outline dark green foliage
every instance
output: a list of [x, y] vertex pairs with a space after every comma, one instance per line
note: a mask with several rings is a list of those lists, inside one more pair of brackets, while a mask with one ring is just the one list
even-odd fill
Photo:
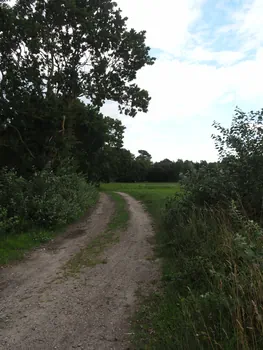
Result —
[[66, 224], [75, 220], [85, 213], [85, 212], [95, 201], [98, 192], [90, 185], [86, 181], [83, 177], [74, 173], [60, 174], [56, 175], [49, 171], [45, 171], [34, 175], [36, 176], [31, 181], [30, 186], [32, 190], [30, 199], [28, 216], [30, 220], [38, 226], [45, 227], [52, 227]]
[[235, 185], [237, 194], [247, 215], [252, 218], [258, 220], [262, 220], [263, 190], [263, 110], [253, 112], [245, 113], [236, 108], [235, 118], [234, 116], [231, 127], [228, 130], [217, 123], [213, 123], [219, 134], [212, 136], [215, 140], [219, 155], [222, 161], [222, 167], [229, 180]]
[[[121, 16], [121, 12], [113, 1], [107, 0], [96, 2], [88, 0], [78, 1], [58, 0], [60, 1], [18, 0], [15, 6], [0, 5], [1, 22], [0, 27], [0, 166], [15, 167], [20, 174], [29, 175], [33, 166], [39, 170], [49, 167], [53, 168], [59, 165], [63, 159], [73, 156], [80, 168], [94, 175], [97, 162], [95, 153], [101, 153], [104, 145], [119, 147], [123, 134], [123, 127], [120, 122], [109, 118], [103, 118], [98, 112], [105, 101], [110, 100], [118, 103], [120, 111], [134, 117], [138, 111], [146, 112], [150, 98], [146, 90], [142, 90], [133, 82], [138, 70], [144, 66], [153, 64], [154, 60], [149, 54], [149, 48], [145, 44], [145, 31], [137, 32], [133, 29], [127, 30], [126, 19]], [[84, 97], [90, 102], [86, 107], [78, 100]], [[114, 128], [115, 133], [111, 133]]]
[[56, 174], [50, 170], [39, 172], [35, 172], [34, 176], [28, 180], [18, 175], [13, 171], [3, 170], [0, 174], [0, 201], [1, 207], [0, 217], [1, 221], [0, 234], [4, 235], [30, 229], [37, 227], [48, 228], [52, 228], [60, 226], [73, 221], [80, 217], [96, 201], [97, 191], [90, 185], [86, 181], [83, 177], [74, 173], [67, 172]]
[[114, 175], [120, 167], [113, 155], [122, 148], [124, 127], [120, 121], [100, 114], [100, 109], [106, 101], [116, 101], [121, 112], [134, 117], [138, 111], [146, 112], [150, 98], [147, 91], [141, 89], [134, 83], [137, 71], [146, 65], [152, 65], [155, 59], [149, 56], [150, 48], [145, 45], [145, 32], [127, 28], [126, 21], [116, 3], [110, 0], [93, 1], [49, 0], [19, 0], [11, 7], [1, 0], [0, 5], [0, 228], [1, 240], [4, 236], [18, 233], [24, 238], [5, 241], [6, 247], [16, 241], [21, 243], [23, 250], [27, 243], [31, 248], [32, 239], [22, 230], [32, 230], [39, 231], [39, 227], [49, 229], [65, 224], [79, 217], [95, 200], [97, 191], [87, 182], [95, 184]]
[[181, 183], [185, 190], [188, 194], [189, 200], [197, 205], [228, 205], [230, 197], [237, 199], [237, 185], [234, 180], [234, 179], [229, 176], [227, 171], [222, 166], [219, 162], [214, 164], [209, 164], [201, 167], [197, 170], [195, 169], [185, 175], [182, 179]]
[[182, 160], [178, 160], [177, 162], [173, 162], [168, 159], [167, 159], [162, 160], [162, 161], [154, 163], [149, 172], [147, 176], [148, 181], [155, 182], [178, 182], [180, 178], [180, 174], [181, 174], [185, 173], [188, 169], [184, 168], [184, 164]]
[[262, 222], [263, 188], [263, 124], [262, 120], [263, 116], [263, 111], [253, 112], [246, 114], [237, 109], [230, 128], [226, 129], [217, 123], [213, 123], [219, 134], [213, 135], [220, 158], [220, 162], [216, 164], [208, 164], [203, 166], [198, 170], [194, 169], [185, 176], [182, 182], [185, 189], [191, 197], [191, 201], [198, 205], [202, 205], [206, 204], [216, 206], [224, 207], [228, 206], [230, 201], [234, 200], [239, 210], [250, 218]]
[[[171, 161], [168, 159], [153, 163], [151, 159], [151, 155], [145, 150], [138, 150], [139, 155], [137, 157], [128, 150], [114, 146], [115, 147], [104, 147], [103, 152], [98, 155], [101, 172], [100, 181], [105, 182], [160, 182], [169, 182], [174, 183], [180, 180], [190, 171], [202, 169], [204, 166], [216, 167], [217, 163], [209, 163], [209, 165], [203, 161], [199, 162], [184, 161], [180, 159], [176, 161]], [[119, 125], [115, 130], [122, 128]]]

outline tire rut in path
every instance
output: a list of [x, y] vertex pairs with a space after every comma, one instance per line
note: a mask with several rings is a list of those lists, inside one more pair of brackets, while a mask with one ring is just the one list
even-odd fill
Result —
[[54, 280], [56, 273], [60, 273], [61, 267], [71, 256], [64, 256], [67, 249], [73, 254], [89, 241], [87, 237], [94, 236], [105, 229], [113, 210], [113, 205], [104, 193], [101, 198], [100, 204], [88, 223], [84, 224], [87, 234], [62, 243], [56, 251], [34, 252], [34, 257], [23, 263], [12, 268], [5, 269], [3, 274], [11, 276], [7, 285], [2, 291], [0, 298], [0, 349], [15, 350], [84, 349], [91, 350], [130, 349], [129, 338], [130, 329], [129, 320], [134, 310], [136, 302], [136, 291], [140, 285], [146, 286], [156, 278], [158, 267], [148, 258], [152, 256], [152, 248], [149, 240], [153, 235], [150, 219], [140, 203], [128, 195], [120, 193], [126, 199], [130, 213], [130, 218], [128, 229], [120, 234], [120, 241], [109, 248], [103, 254], [107, 263], [85, 268], [79, 273], [78, 278], [70, 277], [63, 282]]

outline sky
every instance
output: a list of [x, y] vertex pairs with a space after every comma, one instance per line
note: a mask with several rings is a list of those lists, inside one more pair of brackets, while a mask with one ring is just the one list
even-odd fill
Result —
[[145, 67], [138, 72], [137, 82], [140, 87], [148, 90], [151, 97], [148, 114], [140, 113], [134, 118], [119, 115], [115, 103], [107, 102], [102, 109], [103, 114], [116, 118], [120, 118], [126, 127], [124, 147], [136, 154], [139, 149], [145, 149], [151, 154], [154, 162], [167, 158], [174, 160], [179, 158], [197, 161], [202, 160], [215, 161], [217, 156], [211, 136], [214, 131], [212, 124], [214, 120], [225, 126], [229, 126], [236, 106], [245, 111], [262, 109], [263, 82], [263, 0], [116, 0], [119, 6], [128, 18], [128, 27], [147, 31], [146, 44], [151, 47], [151, 54], [157, 58], [155, 65]]

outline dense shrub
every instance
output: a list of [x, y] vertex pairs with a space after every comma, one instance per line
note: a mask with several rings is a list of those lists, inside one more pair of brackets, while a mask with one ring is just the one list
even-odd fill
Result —
[[213, 135], [220, 158], [220, 162], [216, 163], [205, 164], [198, 169], [194, 168], [185, 175], [181, 182], [184, 189], [188, 194], [189, 200], [197, 206], [209, 205], [211, 206], [228, 207], [230, 202], [234, 200], [239, 210], [248, 217], [259, 222], [263, 221], [263, 133], [263, 111], [253, 112], [246, 114], [237, 109], [230, 128], [228, 129], [223, 127], [217, 123], [213, 123], [218, 133]]
[[2, 169], [0, 173], [0, 206], [1, 210], [0, 215], [1, 228], [0, 233], [2, 234], [6, 233], [15, 232], [21, 228], [22, 230], [25, 226], [26, 214], [26, 210], [28, 203], [29, 198], [28, 197], [29, 192], [28, 189], [28, 183], [25, 179], [20, 176], [18, 176], [16, 172], [12, 170]]
[[206, 205], [222, 205], [229, 204], [229, 198], [238, 198], [237, 183], [230, 177], [228, 173], [228, 169], [224, 168], [219, 162], [216, 166], [210, 167], [209, 165], [201, 167], [198, 171], [194, 170], [185, 175], [181, 181], [182, 186], [191, 198], [191, 202], [201, 206]]
[[215, 166], [204, 165], [198, 171], [192, 170], [182, 179], [183, 192], [167, 200], [163, 213], [163, 230], [161, 251], [165, 261], [164, 280], [166, 284], [165, 293], [158, 305], [157, 319], [168, 319], [161, 338], [152, 348], [182, 349], [186, 348], [197, 349], [263, 349], [263, 343], [263, 276], [262, 272], [263, 242], [262, 217], [263, 182], [263, 111], [246, 114], [237, 109], [230, 129], [226, 129], [216, 123], [214, 125], [219, 133], [214, 136], [221, 161]]
[[[155, 343], [156, 349], [163, 347], [169, 349], [175, 348], [184, 349], [184, 344], [188, 344], [188, 348], [243, 349], [261, 349], [263, 345], [262, 326], [263, 281], [262, 268], [263, 244], [263, 230], [258, 224], [246, 218], [238, 211], [233, 203], [227, 210], [196, 206], [182, 197], [168, 201], [164, 215], [166, 229], [163, 233], [163, 243], [162, 252], [166, 262], [164, 278], [167, 287], [162, 301], [163, 305], [159, 305], [158, 319], [161, 319], [160, 311], [169, 321], [170, 330], [166, 329], [158, 347]], [[164, 306], [169, 304], [169, 310]]]
[[0, 174], [0, 234], [22, 231], [34, 227], [39, 227], [50, 228], [68, 223], [76, 219], [85, 212], [88, 207], [94, 203], [97, 195], [97, 190], [92, 186], [88, 184], [84, 177], [75, 173], [55, 173], [50, 170], [44, 170], [40, 172], [35, 172], [34, 176], [29, 179], [25, 179], [17, 175], [15, 171], [2, 170]]
[[1, 206], [0, 209], [0, 236], [6, 233], [13, 232], [14, 232], [18, 229], [20, 222], [19, 217], [17, 216], [8, 216], [8, 212], [7, 209]]

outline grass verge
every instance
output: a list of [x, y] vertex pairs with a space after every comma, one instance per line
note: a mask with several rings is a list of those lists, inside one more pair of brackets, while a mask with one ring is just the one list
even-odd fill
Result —
[[44, 230], [35, 230], [35, 231], [13, 235], [9, 235], [0, 239], [0, 265], [5, 265], [13, 261], [23, 259], [25, 253], [34, 248], [38, 247], [42, 244], [45, 243], [54, 238], [55, 233], [50, 231]]
[[106, 230], [98, 236], [92, 240], [89, 244], [73, 257], [68, 261], [65, 267], [65, 275], [74, 275], [80, 272], [81, 268], [89, 266], [94, 266], [98, 264], [107, 263], [107, 261], [103, 258], [102, 254], [104, 250], [112, 244], [118, 242], [119, 238], [119, 234], [121, 230], [125, 230], [129, 219], [129, 214], [125, 199], [117, 193], [111, 192], [109, 194], [115, 202], [115, 211], [113, 216], [110, 221]]

